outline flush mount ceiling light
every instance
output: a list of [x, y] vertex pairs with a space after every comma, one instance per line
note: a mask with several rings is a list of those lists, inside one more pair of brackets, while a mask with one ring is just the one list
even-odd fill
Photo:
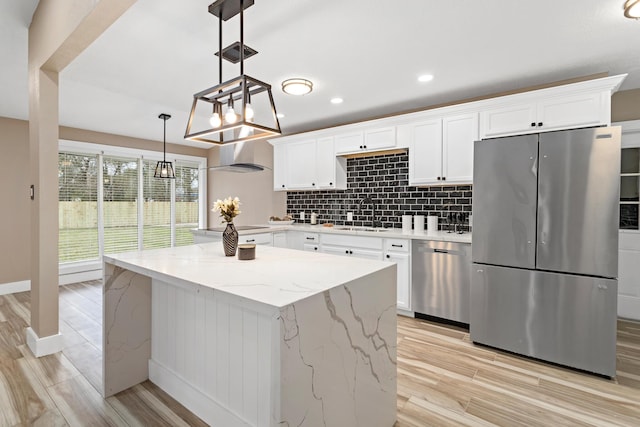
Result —
[[172, 116], [167, 114], [162, 113], [157, 117], [163, 120], [164, 124], [163, 147], [163, 161], [158, 161], [155, 170], [154, 174], [154, 178], [164, 178], [175, 179], [175, 172], [172, 165], [172, 162], [166, 162], [166, 121]]
[[[218, 38], [219, 48], [217, 53], [219, 65], [219, 84], [192, 95], [193, 102], [185, 133], [185, 139], [221, 145], [243, 141], [254, 140], [281, 134], [280, 126], [274, 103], [270, 85], [244, 74], [244, 58], [258, 53], [244, 44], [244, 10], [254, 4], [254, 0], [218, 0], [207, 7], [209, 12], [218, 18], [219, 24]], [[222, 49], [222, 20], [226, 21], [239, 14], [240, 41]], [[222, 80], [222, 59], [240, 64], [240, 76], [224, 82]]]
[[624, 6], [624, 15], [629, 18], [636, 19], [640, 18], [640, 0], [627, 0]]
[[343, 103], [343, 99], [338, 97], [334, 97], [336, 98], [333, 98], [329, 101], [333, 104], [339, 104]]
[[418, 80], [420, 82], [428, 82], [433, 80], [434, 76], [430, 74], [419, 75]]
[[313, 88], [313, 83], [307, 79], [297, 78], [291, 78], [293, 79], [288, 79], [282, 82], [282, 88], [283, 92], [293, 95], [305, 95], [311, 92]]

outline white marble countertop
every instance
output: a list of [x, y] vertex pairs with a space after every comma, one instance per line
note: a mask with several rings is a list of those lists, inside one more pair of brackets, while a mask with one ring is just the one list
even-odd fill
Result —
[[[465, 243], [471, 243], [472, 239], [472, 234], [467, 232], [461, 234], [442, 231], [404, 234], [400, 228], [389, 228], [384, 231], [366, 231], [372, 227], [355, 227], [343, 226], [325, 227], [319, 224], [315, 225], [304, 224], [282, 225], [254, 224], [263, 228], [239, 231], [240, 235], [265, 233], [288, 230], [306, 232], [336, 234], [379, 237], [384, 238], [392, 238], [422, 240], [443, 241]], [[191, 232], [206, 235], [220, 235], [220, 232], [205, 230], [195, 229]], [[349, 230], [344, 230], [344, 228], [353, 228]]]
[[235, 257], [225, 257], [220, 241], [201, 244], [162, 249], [149, 250], [104, 256], [104, 261], [137, 273], [169, 282], [173, 281], [204, 286], [266, 305], [280, 308], [380, 270], [395, 267], [392, 263], [279, 248], [257, 245], [256, 250], [256, 259], [242, 262]]

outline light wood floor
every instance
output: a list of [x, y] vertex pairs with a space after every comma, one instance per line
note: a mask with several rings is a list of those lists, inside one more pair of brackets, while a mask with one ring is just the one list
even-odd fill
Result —
[[[542, 426], [640, 426], [640, 323], [620, 321], [618, 325], [618, 373], [615, 380], [608, 380], [474, 345], [469, 340], [469, 331], [398, 316], [398, 426], [457, 426], [461, 425]], [[205, 424], [149, 381], [104, 400], [100, 397], [101, 369], [101, 282], [95, 281], [65, 286], [60, 288], [60, 316], [65, 348], [61, 353], [36, 359], [25, 346], [24, 329], [29, 323], [29, 292], [0, 296], [0, 426], [31, 425], [54, 426], [114, 426], [199, 426]]]

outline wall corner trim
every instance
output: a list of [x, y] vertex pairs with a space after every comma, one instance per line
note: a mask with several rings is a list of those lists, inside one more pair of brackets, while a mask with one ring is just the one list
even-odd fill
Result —
[[35, 357], [41, 357], [62, 351], [64, 344], [61, 332], [55, 335], [40, 338], [30, 326], [26, 330], [26, 340], [29, 348]]

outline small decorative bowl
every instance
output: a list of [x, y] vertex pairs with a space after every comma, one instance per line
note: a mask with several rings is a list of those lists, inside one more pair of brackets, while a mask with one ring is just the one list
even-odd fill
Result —
[[238, 259], [241, 260], [251, 260], [255, 259], [255, 252], [256, 244], [247, 243], [245, 244], [239, 244], [238, 247]]

